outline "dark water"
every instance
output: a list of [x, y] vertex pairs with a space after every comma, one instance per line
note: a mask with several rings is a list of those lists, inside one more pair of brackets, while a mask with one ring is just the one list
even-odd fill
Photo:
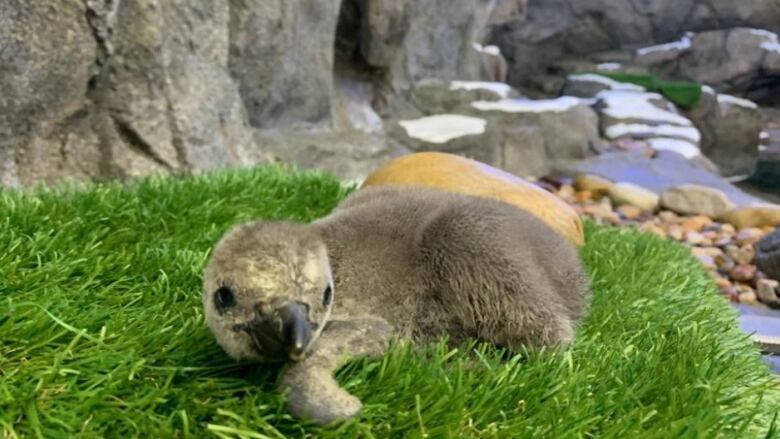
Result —
[[777, 186], [771, 187], [767, 185], [760, 185], [750, 181], [747, 181], [736, 183], [737, 186], [744, 191], [752, 195], [772, 203], [780, 204], [780, 182], [778, 182]]

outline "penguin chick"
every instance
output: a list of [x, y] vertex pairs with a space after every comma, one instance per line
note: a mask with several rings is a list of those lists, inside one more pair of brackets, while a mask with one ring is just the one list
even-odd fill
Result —
[[474, 338], [516, 351], [525, 346], [550, 346], [570, 343], [588, 302], [589, 285], [575, 248], [543, 222], [524, 210], [498, 201], [424, 188], [378, 186], [365, 188], [348, 197], [328, 216], [309, 225], [286, 222], [259, 221], [234, 227], [217, 245], [205, 270], [203, 300], [206, 320], [221, 347], [232, 357], [267, 361], [292, 361], [281, 381], [292, 414], [323, 424], [357, 415], [361, 409], [360, 401], [339, 387], [332, 373], [351, 357], [382, 355], [391, 337], [427, 342], [447, 336], [453, 344]]
[[305, 225], [283, 222], [254, 222], [236, 227], [219, 242], [205, 271], [203, 302], [207, 324], [224, 350], [233, 358], [270, 362], [300, 359], [308, 346], [319, 338], [331, 312], [333, 293], [333, 281], [325, 244], [319, 235]]

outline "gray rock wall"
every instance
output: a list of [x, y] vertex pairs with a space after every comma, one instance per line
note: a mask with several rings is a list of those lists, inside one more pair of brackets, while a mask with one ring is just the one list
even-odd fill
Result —
[[[403, 99], [413, 82], [422, 78], [471, 79], [479, 76], [479, 60], [471, 46], [478, 27], [476, 0], [232, 0], [228, 2], [193, 0], [7, 0], [0, 2], [0, 184], [10, 186], [133, 177], [157, 173], [180, 173], [263, 162], [275, 158], [290, 159], [326, 156], [332, 170], [352, 176], [375, 164], [364, 157], [380, 159], [394, 153], [383, 148], [382, 125], [374, 109], [389, 108], [391, 101]], [[357, 164], [345, 167], [336, 162], [352, 160]]]

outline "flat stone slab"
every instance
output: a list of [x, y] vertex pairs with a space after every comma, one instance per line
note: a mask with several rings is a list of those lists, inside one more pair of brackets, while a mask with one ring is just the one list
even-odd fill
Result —
[[630, 182], [648, 189], [659, 194], [672, 187], [687, 184], [696, 184], [706, 186], [723, 191], [736, 206], [744, 206], [757, 203], [765, 203], [766, 201], [745, 192], [716, 174], [698, 167], [678, 154], [666, 151], [659, 151], [655, 158], [650, 159], [638, 154], [619, 152], [612, 152], [576, 161], [559, 162], [555, 164], [555, 171], [570, 175], [583, 173], [596, 174], [614, 181]]
[[767, 308], [736, 304], [735, 307], [740, 313], [740, 327], [744, 332], [752, 335], [763, 351], [769, 354], [764, 356], [764, 360], [776, 374], [780, 374], [780, 310], [775, 310]]

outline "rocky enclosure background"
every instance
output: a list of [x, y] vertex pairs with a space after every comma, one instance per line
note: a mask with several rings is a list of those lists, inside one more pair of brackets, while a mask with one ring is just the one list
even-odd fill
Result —
[[[359, 177], [387, 158], [425, 147], [396, 134], [398, 121], [433, 114], [436, 104], [446, 110], [476, 96], [442, 95], [436, 84], [457, 80], [505, 81], [529, 94], [556, 95], [565, 86], [566, 74], [614, 59], [634, 62], [634, 48], [678, 40], [686, 32], [703, 32], [701, 59], [653, 59], [644, 64], [651, 71], [696, 79], [727, 63], [733, 66], [711, 79], [718, 92], [729, 92], [770, 105], [778, 104], [780, 64], [766, 58], [712, 61], [708, 47], [727, 48], [734, 28], [746, 27], [780, 32], [780, 0], [229, 0], [1, 0], [0, 5], [0, 184], [13, 187], [77, 180], [100, 180], [163, 173], [182, 173], [277, 160], [328, 169], [345, 178]], [[503, 149], [477, 151], [472, 144], [456, 150], [506, 168], [515, 162], [527, 167], [539, 154], [579, 159], [599, 148], [598, 120], [591, 108], [582, 105], [554, 119], [532, 120], [499, 133]], [[508, 144], [523, 145], [529, 154], [507, 149]], [[703, 62], [711, 62], [703, 73], [694, 70]], [[503, 55], [481, 45], [497, 45]], [[502, 96], [477, 96], [488, 101]]]

